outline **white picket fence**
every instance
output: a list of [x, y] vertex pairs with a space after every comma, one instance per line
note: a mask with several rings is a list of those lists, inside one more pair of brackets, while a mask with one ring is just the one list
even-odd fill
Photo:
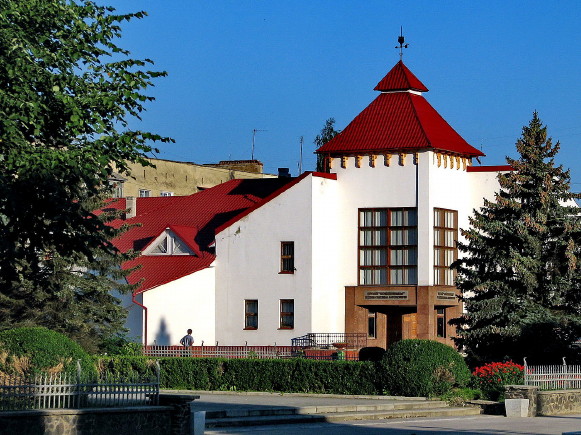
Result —
[[525, 385], [530, 386], [535, 386], [542, 390], [554, 390], [577, 389], [581, 389], [581, 365], [567, 365], [564, 360], [564, 365], [540, 365], [528, 366], [525, 359], [525, 368], [524, 373]]
[[64, 373], [37, 375], [33, 377], [11, 376], [3, 375], [0, 379], [0, 411], [35, 409], [53, 409], [70, 408], [75, 409], [93, 407], [111, 407], [157, 405], [159, 401], [159, 369], [154, 379], [121, 381], [112, 379], [102, 379], [97, 381], [81, 382], [80, 374], [74, 375]]
[[143, 352], [144, 356], [159, 357], [205, 357], [235, 359], [240, 358], [264, 358], [268, 359], [289, 358], [293, 356], [293, 350], [291, 346], [195, 346], [188, 347], [180, 346], [171, 346], [149, 345], [143, 347]]

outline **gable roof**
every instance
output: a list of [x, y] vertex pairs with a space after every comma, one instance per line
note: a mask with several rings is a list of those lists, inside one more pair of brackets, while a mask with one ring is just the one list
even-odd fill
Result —
[[268, 196], [262, 201], [243, 211], [218, 227], [216, 229], [215, 233], [218, 234], [241, 219], [267, 203], [306, 178], [310, 175], [314, 177], [326, 178], [328, 179], [337, 180], [337, 174], [329, 173], [307, 171], [302, 174]]
[[368, 106], [340, 133], [317, 150], [317, 153], [330, 155], [364, 153], [375, 153], [432, 149], [436, 151], [450, 152], [470, 157], [485, 155], [481, 151], [468, 144], [421, 95], [414, 92], [428, 90], [400, 61], [379, 83], [375, 89], [383, 92]]
[[[209, 246], [214, 240], [216, 228], [247, 209], [261, 202], [273, 192], [293, 180], [289, 178], [268, 178], [266, 179], [235, 179], [192, 195], [181, 197], [137, 198], [137, 215], [122, 222], [135, 226], [112, 241], [121, 252], [128, 252], [131, 248], [140, 252], [168, 228], [169, 228], [196, 252], [196, 256], [186, 255], [142, 255], [121, 265], [125, 269], [141, 266], [127, 277], [129, 284], [143, 283], [133, 292], [137, 294], [208, 267], [216, 259]], [[123, 199], [107, 205], [107, 207], [121, 209], [125, 203]]]

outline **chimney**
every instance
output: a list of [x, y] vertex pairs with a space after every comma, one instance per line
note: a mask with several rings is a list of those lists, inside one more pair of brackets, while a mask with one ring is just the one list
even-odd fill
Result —
[[291, 177], [289, 168], [278, 168], [278, 177], [281, 178], [286, 178]]
[[127, 219], [131, 218], [136, 216], [137, 206], [137, 201], [136, 197], [131, 196], [127, 196], [129, 197], [126, 197], [126, 209], [127, 209], [125, 217]]

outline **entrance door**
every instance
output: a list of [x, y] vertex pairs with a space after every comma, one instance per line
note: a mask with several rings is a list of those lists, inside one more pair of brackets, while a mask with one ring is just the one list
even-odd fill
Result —
[[402, 339], [402, 314], [395, 312], [390, 312], [387, 316], [387, 322], [386, 345], [386, 350], [392, 344]]

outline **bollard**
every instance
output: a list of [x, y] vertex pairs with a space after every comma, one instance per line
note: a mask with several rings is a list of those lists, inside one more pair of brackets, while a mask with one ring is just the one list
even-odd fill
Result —
[[190, 402], [190, 435], [204, 435], [205, 429], [205, 419], [206, 411], [194, 411], [193, 402]]

